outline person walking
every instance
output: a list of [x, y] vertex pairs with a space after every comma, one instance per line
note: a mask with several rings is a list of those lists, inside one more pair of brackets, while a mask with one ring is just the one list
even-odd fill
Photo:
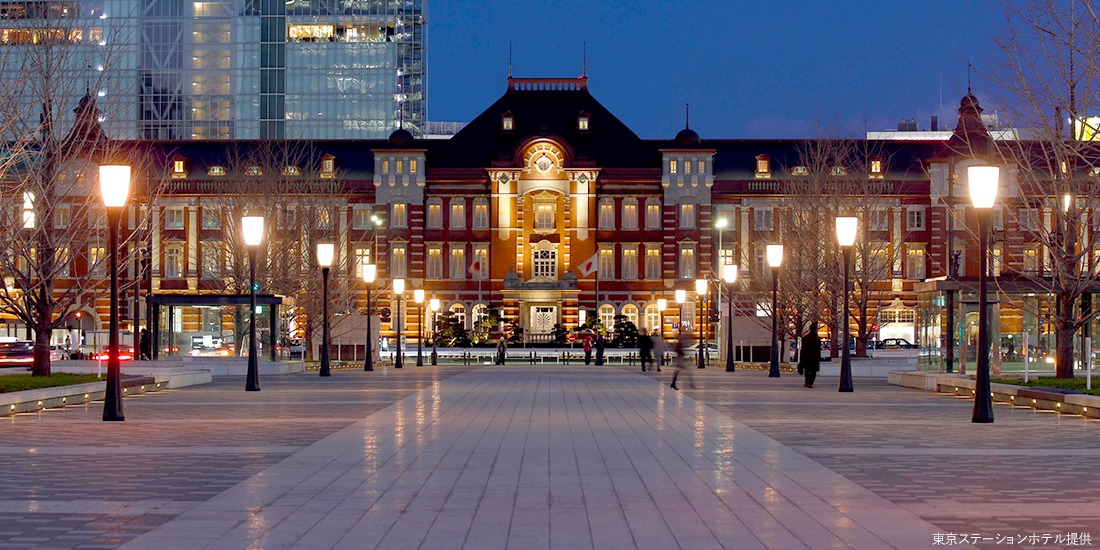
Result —
[[504, 365], [506, 360], [507, 344], [504, 336], [502, 336], [498, 339], [497, 350], [497, 365]]
[[139, 353], [140, 360], [151, 360], [151, 344], [149, 334], [147, 328], [142, 328], [140, 332], [139, 343]]
[[652, 353], [654, 345], [653, 339], [649, 335], [648, 331], [642, 330], [638, 338], [639, 357], [641, 365], [642, 372], [646, 372], [648, 363], [652, 361]]
[[666, 346], [662, 336], [660, 330], [654, 328], [652, 339], [652, 352], [655, 359], [656, 371], [661, 373], [661, 367], [664, 359], [664, 355], [666, 350]]
[[802, 339], [802, 343], [797, 370], [805, 376], [805, 387], [812, 388], [820, 367], [821, 341], [818, 335], [818, 326], [816, 322], [812, 322], [809, 331]]
[[590, 335], [585, 335], [583, 345], [585, 357], [584, 362], [585, 365], [590, 365], [592, 356], [592, 340]]
[[680, 332], [674, 345], [675, 353], [675, 370], [671, 384], [672, 389], [679, 389], [676, 384], [677, 379], [681, 372], [686, 372], [685, 376], [689, 379], [689, 387], [694, 388], [695, 386], [693, 376], [690, 369], [686, 369], [687, 363], [686, 354], [686, 350], [690, 345], [690, 341], [686, 332]]
[[596, 365], [604, 365], [604, 357], [605, 341], [604, 337], [601, 333], [597, 338], [596, 345]]

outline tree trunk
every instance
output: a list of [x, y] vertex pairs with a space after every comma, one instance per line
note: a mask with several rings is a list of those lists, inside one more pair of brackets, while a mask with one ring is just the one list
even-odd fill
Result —
[[1076, 325], [1070, 322], [1066, 322], [1065, 318], [1073, 315], [1073, 301], [1066, 296], [1058, 296], [1059, 306], [1059, 313], [1062, 318], [1055, 323], [1056, 337], [1056, 378], [1065, 379], [1074, 378], [1073, 361], [1073, 341], [1076, 331]]
[[39, 330], [35, 331], [34, 350], [34, 360], [32, 368], [32, 376], [50, 377], [51, 373], [50, 348], [50, 331]]
[[830, 359], [837, 359], [840, 351], [838, 347], [840, 344], [840, 331], [847, 330], [845, 323], [848, 320], [843, 318], [843, 311], [835, 294], [832, 299], [832, 307], [835, 330], [830, 330]]

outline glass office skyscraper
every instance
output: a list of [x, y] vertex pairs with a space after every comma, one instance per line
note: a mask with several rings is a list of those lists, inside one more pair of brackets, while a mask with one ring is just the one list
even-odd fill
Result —
[[[423, 0], [98, 0], [91, 2], [50, 1], [51, 6], [66, 4], [66, 17], [77, 17], [71, 27], [85, 29], [77, 48], [82, 50], [80, 60], [67, 69], [75, 80], [98, 82], [96, 70], [106, 71], [98, 92], [100, 108], [109, 114], [105, 126], [112, 137], [153, 139], [384, 138], [400, 124], [415, 134], [421, 133], [425, 115], [425, 52], [426, 20]], [[5, 0], [2, 28], [8, 30], [34, 28], [37, 9], [16, 10], [12, 7], [42, 5], [36, 0]], [[34, 46], [25, 31], [0, 35], [0, 44], [25, 48]]]

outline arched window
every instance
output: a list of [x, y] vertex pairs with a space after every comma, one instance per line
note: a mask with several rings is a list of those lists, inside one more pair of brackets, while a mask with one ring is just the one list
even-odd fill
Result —
[[626, 321], [633, 323], [636, 328], [639, 327], [639, 311], [637, 307], [633, 304], [629, 304], [622, 307], [622, 314], [626, 317]]
[[638, 229], [638, 202], [636, 198], [631, 197], [624, 199], [622, 207], [622, 227], [625, 229]]
[[614, 326], [614, 322], [615, 308], [607, 303], [599, 307], [598, 312], [599, 320], [608, 330]]
[[646, 319], [645, 328], [648, 330], [660, 330], [661, 320], [660, 312], [656, 305], [647, 305], [645, 312]]
[[465, 306], [459, 303], [451, 305], [450, 310], [461, 327], [466, 328], [466, 310]]

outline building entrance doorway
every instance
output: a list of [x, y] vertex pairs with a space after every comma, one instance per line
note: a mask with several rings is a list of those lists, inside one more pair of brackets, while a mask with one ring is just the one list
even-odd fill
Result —
[[530, 315], [530, 334], [551, 334], [555, 323], [557, 322], [557, 306], [531, 306]]

